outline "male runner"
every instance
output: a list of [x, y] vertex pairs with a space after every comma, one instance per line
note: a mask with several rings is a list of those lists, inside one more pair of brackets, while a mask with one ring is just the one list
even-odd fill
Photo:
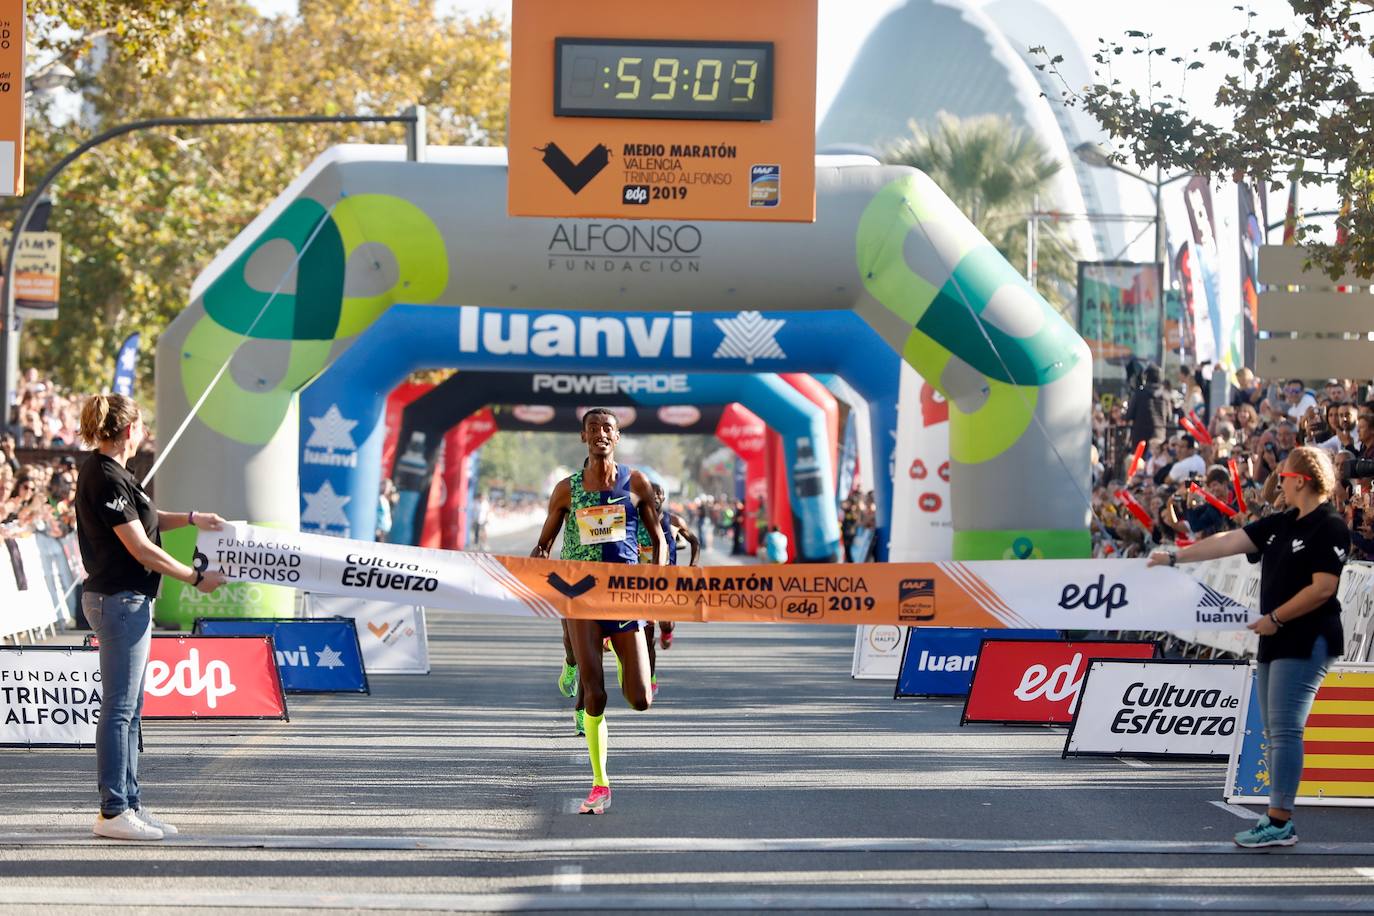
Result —
[[[546, 559], [561, 526], [564, 530], [561, 557], [567, 560], [638, 564], [637, 532], [641, 524], [651, 535], [654, 561], [661, 563], [667, 553], [657, 507], [649, 480], [640, 472], [617, 464], [613, 454], [620, 437], [618, 418], [606, 408], [593, 408], [584, 415], [581, 438], [588, 448], [588, 464], [555, 487], [533, 557]], [[610, 805], [611, 793], [606, 767], [608, 744], [604, 717], [607, 697], [602, 664], [602, 641], [608, 637], [623, 669], [622, 691], [630, 707], [642, 712], [652, 704], [646, 643], [638, 620], [567, 620], [566, 633], [577, 668], [581, 699], [585, 709], [585, 732], [593, 774], [593, 786], [579, 812], [602, 815]]]
[[[666, 495], [661, 484], [654, 480], [652, 487], [660, 515], [668, 552], [668, 565], [675, 566], [677, 562], [679, 536], [688, 544], [691, 552], [689, 566], [700, 567], [700, 541], [684, 520], [665, 507]], [[655, 623], [649, 620], [645, 625], [651, 672], [651, 688], [656, 697], [658, 687], [656, 677], [656, 655], [654, 635]], [[670, 649], [673, 641], [674, 623], [670, 621], [661, 621], [657, 623], [660, 634], [660, 647], [664, 650]], [[650, 562], [647, 553], [650, 549], [645, 531], [641, 529], [639, 539], [641, 564]]]

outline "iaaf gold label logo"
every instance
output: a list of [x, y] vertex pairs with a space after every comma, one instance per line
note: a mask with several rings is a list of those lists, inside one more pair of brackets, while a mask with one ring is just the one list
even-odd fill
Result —
[[935, 581], [931, 578], [902, 579], [899, 584], [898, 611], [899, 620], [908, 621], [929, 621], [936, 617], [935, 592]]

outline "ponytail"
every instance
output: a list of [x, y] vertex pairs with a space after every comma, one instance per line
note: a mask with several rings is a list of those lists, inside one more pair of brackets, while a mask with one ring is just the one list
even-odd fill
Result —
[[132, 398], [116, 394], [97, 394], [88, 398], [81, 412], [79, 433], [82, 440], [91, 447], [97, 447], [103, 443], [117, 440], [139, 416], [139, 408]]

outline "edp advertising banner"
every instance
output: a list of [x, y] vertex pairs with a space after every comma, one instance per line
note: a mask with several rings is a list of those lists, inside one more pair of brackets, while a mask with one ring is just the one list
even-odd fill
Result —
[[1233, 743], [1243, 696], [1248, 684], [1250, 668], [1246, 661], [1195, 661], [1175, 659], [1128, 660], [1093, 659], [1085, 675], [1078, 704], [1062, 755], [1228, 757]]
[[898, 673], [894, 699], [924, 696], [968, 696], [982, 641], [986, 639], [1016, 639], [1051, 640], [1059, 638], [1059, 631], [1014, 629], [1002, 630], [922, 627], [910, 629], [901, 657], [901, 667]]
[[215, 636], [258, 635], [272, 637], [283, 689], [287, 692], [300, 693], [352, 692], [370, 693], [354, 623], [351, 619], [325, 618], [306, 620], [259, 619], [221, 619], [201, 618], [196, 621], [195, 630], [196, 635]]
[[[273, 653], [271, 638], [262, 636], [217, 636], [153, 635], [145, 677], [144, 719], [288, 719], [286, 703]], [[98, 647], [98, 640], [92, 635], [86, 639], [89, 645]]]
[[271, 637], [246, 636], [198, 637], [194, 636], [154, 636], [145, 677], [144, 719], [189, 718], [287, 718], [286, 702], [273, 656]]
[[971, 723], [1066, 724], [1071, 722], [1088, 661], [1097, 658], [1124, 658], [1147, 659], [1157, 655], [1157, 644], [1148, 641], [1060, 640], [983, 640], [960, 725]]

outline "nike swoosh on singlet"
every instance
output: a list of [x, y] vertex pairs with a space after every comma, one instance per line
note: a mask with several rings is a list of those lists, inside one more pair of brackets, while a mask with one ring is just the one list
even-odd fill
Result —
[[608, 498], [608, 504], [612, 504], [622, 500], [629, 498], [625, 496], [621, 496], [619, 497], [614, 497]]

